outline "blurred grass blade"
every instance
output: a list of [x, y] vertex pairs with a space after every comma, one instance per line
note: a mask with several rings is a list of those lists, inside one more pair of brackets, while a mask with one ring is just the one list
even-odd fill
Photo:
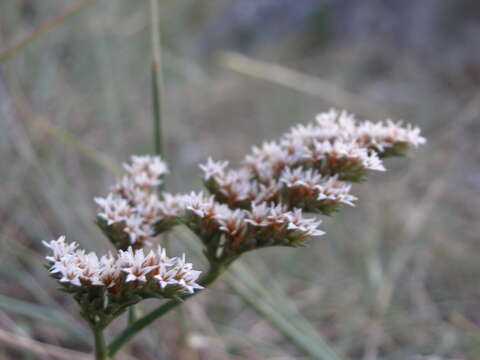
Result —
[[320, 98], [333, 105], [342, 108], [347, 108], [354, 112], [368, 116], [374, 119], [381, 119], [389, 117], [387, 112], [375, 104], [359, 95], [351, 93], [341, 88], [334, 84], [316, 77], [293, 70], [276, 64], [255, 60], [239, 54], [230, 52], [226, 52], [219, 55], [219, 61], [221, 65], [228, 69], [259, 79], [261, 79]]
[[229, 285], [237, 294], [259, 314], [279, 331], [308, 355], [315, 359], [332, 360], [340, 360], [340, 358], [325, 342], [321, 337], [317, 335], [313, 338], [303, 330], [296, 326], [296, 321], [286, 316], [281, 312], [277, 311], [276, 307], [264, 301], [246, 285], [244, 280], [239, 280], [239, 278], [232, 274], [227, 274], [226, 278]]
[[29, 34], [22, 39], [18, 41], [13, 43], [2, 50], [0, 50], [0, 64], [6, 60], [13, 55], [27, 46], [33, 41], [49, 32], [61, 24], [67, 19], [75, 14], [87, 6], [96, 1], [97, 0], [84, 0], [71, 7], [62, 13], [47, 21], [34, 30]]
[[73, 322], [69, 319], [61, 312], [50, 308], [20, 300], [15, 298], [11, 298], [0, 294], [0, 307], [3, 311], [24, 316], [37, 321], [49, 323], [68, 331], [83, 340], [86, 344], [91, 344], [90, 335], [88, 331], [77, 323]]
[[295, 304], [290, 301], [285, 293], [280, 290], [280, 286], [276, 284], [274, 279], [270, 279], [271, 286], [267, 289], [260, 281], [256, 279], [246, 265], [241, 262], [236, 262], [231, 269], [232, 273], [227, 275], [227, 281], [232, 287], [237, 278], [242, 280], [249, 289], [251, 293], [255, 292], [257, 297], [263, 298], [271, 307], [279, 310], [286, 319], [300, 329], [299, 334], [308, 335], [317, 348], [321, 352], [326, 352], [330, 354], [330, 358], [335, 359], [339, 358], [318, 334], [318, 331], [297, 311]]
[[81, 154], [103, 167], [111, 171], [118, 176], [121, 172], [121, 170], [111, 158], [95, 149], [90, 145], [81, 140], [76, 136], [64, 131], [51, 123], [48, 120], [33, 114], [23, 114], [23, 117], [42, 130], [57, 139], [77, 150]]
[[31, 357], [25, 357], [25, 352], [27, 353], [36, 355], [43, 359], [48, 358], [48, 359], [69, 360], [91, 360], [91, 355], [76, 351], [67, 349], [57, 346], [40, 342], [35, 340], [14, 334], [0, 329], [0, 343], [17, 350], [22, 350], [23, 355], [22, 359]]

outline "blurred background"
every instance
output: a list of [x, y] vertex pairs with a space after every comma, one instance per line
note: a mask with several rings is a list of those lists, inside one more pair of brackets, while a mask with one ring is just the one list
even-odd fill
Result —
[[[164, 109], [165, 152], [172, 171], [166, 189], [173, 192], [202, 188], [197, 164], [211, 156], [238, 164], [251, 146], [279, 136], [294, 124], [311, 122], [315, 114], [333, 107], [345, 108], [364, 120], [403, 119], [421, 127], [429, 144], [407, 158], [388, 160], [388, 173], [371, 175], [368, 183], [354, 186], [354, 194], [360, 197], [356, 208], [343, 208], [337, 216], [323, 220], [327, 235], [300, 249], [267, 249], [248, 255], [215, 286], [137, 336], [119, 359], [336, 359], [441, 360], [480, 359], [480, 92], [480, 3], [472, 0], [359, 0], [160, 0], [163, 67], [165, 80]], [[42, 239], [51, 239], [63, 234], [90, 250], [106, 251], [109, 245], [94, 224], [95, 212], [93, 197], [106, 194], [117, 176], [116, 171], [130, 155], [153, 152], [150, 72], [151, 54], [149, 1], [122, 0], [2, 0], [0, 12], [0, 359], [87, 359], [92, 344], [86, 324], [77, 315], [77, 304], [58, 291], [43, 267]], [[191, 252], [189, 233], [180, 230], [170, 238], [170, 253]], [[111, 327], [112, 334], [122, 328], [122, 319]], [[144, 311], [155, 305], [154, 301], [142, 304]]]

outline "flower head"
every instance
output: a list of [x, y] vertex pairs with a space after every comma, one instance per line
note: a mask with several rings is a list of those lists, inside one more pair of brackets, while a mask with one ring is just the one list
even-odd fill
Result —
[[69, 244], [65, 242], [66, 237], [62, 235], [55, 240], [51, 240], [50, 242], [42, 241], [42, 243], [52, 251], [52, 255], [45, 258], [49, 261], [54, 262], [61, 261], [66, 255], [70, 255], [74, 253], [78, 247], [78, 245], [75, 241]]
[[128, 275], [125, 281], [128, 282], [133, 281], [146, 282], [147, 280], [146, 276], [153, 270], [157, 267], [154, 263], [154, 253], [150, 252], [146, 257], [142, 249], [133, 250], [130, 246], [127, 251], [119, 250], [119, 259], [121, 263], [121, 267], [123, 272], [127, 273]]
[[127, 248], [130, 244], [138, 246], [157, 234], [157, 223], [165, 218], [163, 212], [165, 205], [154, 192], [155, 188], [162, 184], [162, 176], [169, 172], [167, 166], [158, 156], [132, 156], [130, 165], [126, 162], [123, 166], [127, 174], [114, 186], [113, 191], [104, 198], [98, 197], [94, 199], [100, 209], [98, 216], [100, 226], [115, 245], [120, 248]]
[[211, 179], [213, 177], [218, 177], [223, 176], [225, 168], [228, 166], [228, 161], [218, 162], [213, 161], [211, 157], [209, 157], [207, 163], [205, 164], [201, 164], [199, 165], [200, 169], [204, 172], [204, 180], [207, 181]]
[[[100, 286], [106, 288], [113, 297], [123, 293], [125, 297], [140, 294], [144, 291], [161, 293], [167, 290], [169, 296], [175, 293], [190, 292], [201, 288], [197, 281], [201, 271], [193, 270], [193, 264], [185, 262], [185, 254], [180, 258], [172, 258], [168, 257], [164, 248], [159, 247], [154, 251], [150, 251], [146, 256], [142, 248], [134, 250], [131, 246], [126, 251], [120, 250], [115, 256], [111, 254], [105, 255], [100, 258], [93, 252], [87, 253], [79, 249], [76, 243], [69, 244], [65, 243], [64, 235], [58, 239], [43, 243], [54, 253], [45, 257], [49, 263], [49, 273], [62, 284], [75, 286], [76, 292], [91, 291]], [[135, 283], [136, 287], [132, 290], [126, 283]]]

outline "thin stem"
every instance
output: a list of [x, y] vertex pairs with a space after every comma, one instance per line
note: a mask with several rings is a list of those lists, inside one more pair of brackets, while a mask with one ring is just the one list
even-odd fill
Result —
[[[191, 294], [185, 295], [180, 298], [170, 300], [131, 324], [116, 337], [108, 347], [109, 353], [112, 356], [116, 354], [122, 346], [126, 343], [136, 334], [154, 321], [196, 294]], [[227, 263], [223, 262], [216, 262], [211, 264], [208, 272], [203, 276], [199, 282], [199, 284], [206, 288], [216, 280], [225, 270], [231, 262]]]
[[95, 359], [98, 360], [107, 360], [109, 357], [108, 346], [107, 348], [103, 332], [103, 327], [100, 327], [96, 326], [98, 327], [93, 327], [94, 338], [95, 344]]
[[[160, 29], [159, 10], [159, 5], [158, 0], [150, 0], [151, 24], [152, 61], [151, 71], [152, 91], [153, 123], [154, 151], [156, 155], [164, 156], [162, 142], [162, 104], [163, 80], [161, 54]], [[132, 305], [128, 311], [128, 324], [131, 325], [136, 321], [138, 313], [135, 305]], [[164, 183], [162, 183], [160, 189], [160, 190], [164, 190]]]
[[137, 318], [137, 309], [135, 305], [131, 305], [128, 310], [128, 324], [132, 324]]
[[151, 72], [152, 84], [152, 93], [153, 115], [154, 130], [153, 134], [154, 138], [154, 148], [156, 154], [164, 156], [162, 138], [162, 120], [163, 104], [162, 100], [163, 88], [163, 77], [161, 55], [160, 27], [159, 10], [159, 5], [158, 0], [150, 0], [151, 24], [151, 32], [152, 54], [153, 55]]

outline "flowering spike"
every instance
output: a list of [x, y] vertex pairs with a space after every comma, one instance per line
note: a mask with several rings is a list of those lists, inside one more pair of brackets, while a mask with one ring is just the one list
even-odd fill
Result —
[[138, 247], [158, 233], [156, 224], [165, 218], [162, 213], [161, 203], [154, 191], [163, 182], [162, 177], [168, 173], [168, 166], [157, 156], [150, 156], [132, 156], [130, 164], [124, 162], [123, 166], [127, 174], [114, 186], [114, 191], [110, 193], [104, 198], [98, 197], [94, 199], [100, 209], [98, 216], [98, 224], [117, 248], [125, 249], [131, 245]]
[[[56, 240], [42, 243], [52, 251], [51, 255], [46, 256], [49, 266], [50, 275], [57, 280], [67, 292], [73, 293], [84, 310], [96, 312], [100, 316], [106, 316], [119, 310], [125, 308], [142, 299], [154, 296], [169, 298], [187, 293], [191, 294], [196, 290], [203, 288], [197, 283], [201, 271], [193, 270], [193, 265], [185, 261], [185, 254], [181, 259], [168, 257], [164, 249], [160, 248], [145, 255], [143, 249], [134, 249], [130, 246], [126, 251], [120, 250], [115, 256], [110, 253], [99, 258], [94, 252], [86, 253], [78, 248], [77, 243], [67, 244], [63, 235]], [[105, 307], [98, 307], [99, 301], [103, 302], [103, 296], [99, 288], [104, 288], [107, 299]]]

